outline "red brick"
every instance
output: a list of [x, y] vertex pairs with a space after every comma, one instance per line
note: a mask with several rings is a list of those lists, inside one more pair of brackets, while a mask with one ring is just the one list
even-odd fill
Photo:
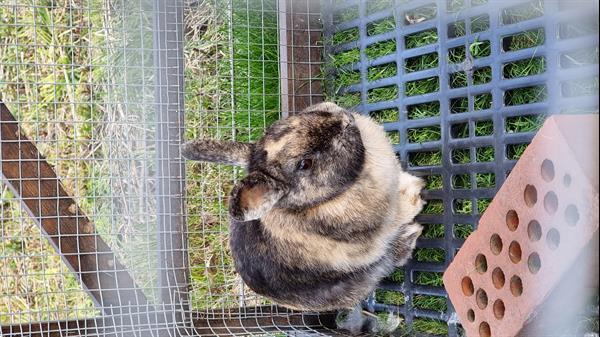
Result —
[[[466, 241], [444, 274], [444, 285], [468, 336], [515, 336], [536, 318], [537, 314], [545, 309], [544, 304], [574, 265], [583, 263], [580, 259], [598, 231], [598, 115], [583, 115], [578, 116], [555, 116], [548, 119], [520, 159], [480, 220], [478, 228]], [[478, 256], [486, 256], [487, 271], [477, 267]], [[597, 284], [597, 274], [587, 275], [593, 283]], [[597, 265], [598, 256], [597, 251], [591, 256]], [[579, 216], [574, 226], [568, 222]], [[487, 295], [487, 306], [482, 295], [482, 290]], [[469, 286], [466, 277], [472, 282], [472, 294]], [[537, 221], [539, 228], [532, 222]]]

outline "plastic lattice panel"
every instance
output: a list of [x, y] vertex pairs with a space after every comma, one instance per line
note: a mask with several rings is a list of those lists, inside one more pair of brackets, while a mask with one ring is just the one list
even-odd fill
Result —
[[418, 219], [425, 227], [412, 260], [405, 267], [391, 275], [364, 304], [371, 311], [393, 311], [404, 316], [407, 326], [426, 333], [457, 335], [460, 329], [453, 309], [442, 287], [442, 274], [466, 238], [475, 228], [479, 218], [532, 138], [547, 114], [598, 111], [598, 4], [593, 2], [452, 0], [434, 1], [344, 1], [328, 0], [323, 6], [327, 98], [341, 105], [371, 116], [383, 124], [405, 169], [427, 179], [426, 197], [428, 204]]

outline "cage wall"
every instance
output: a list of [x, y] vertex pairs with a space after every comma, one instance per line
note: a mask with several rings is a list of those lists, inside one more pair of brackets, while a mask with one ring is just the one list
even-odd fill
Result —
[[[258, 1], [218, 0], [196, 1], [102, 1], [0, 0], [0, 99], [18, 122], [22, 136], [5, 144], [34, 143], [42, 156], [4, 160], [1, 165], [30, 161], [39, 167], [46, 160], [58, 175], [51, 185], [63, 184], [66, 194], [55, 199], [75, 202], [76, 208], [59, 209], [75, 220], [75, 232], [59, 234], [54, 248], [40, 229], [42, 219], [66, 220], [58, 216], [32, 217], [19, 196], [23, 194], [2, 184], [0, 243], [0, 325], [43, 329], [39, 321], [69, 320], [75, 323], [47, 326], [53, 332], [83, 331], [102, 335], [116, 332], [165, 335], [297, 335], [303, 333], [334, 335], [332, 317], [290, 313], [253, 294], [235, 275], [228, 247], [227, 197], [234, 182], [244, 174], [241, 169], [209, 164], [182, 162], [177, 149], [181, 140], [201, 137], [247, 141], [257, 140], [267, 126], [279, 118], [325, 98], [373, 117], [383, 124], [405, 168], [427, 179], [428, 206], [419, 218], [426, 228], [411, 262], [388, 277], [364, 304], [369, 311], [400, 313], [404, 319], [400, 332], [455, 336], [461, 331], [441, 285], [441, 274], [463, 242], [476, 226], [478, 219], [547, 114], [597, 110], [598, 70], [597, 5], [587, 12], [566, 2], [404, 1]], [[96, 243], [103, 240], [115, 255], [91, 254], [93, 261], [108, 257], [98, 273], [81, 273], [100, 280], [102, 272], [127, 272], [142, 294], [122, 289], [134, 299], [133, 303], [109, 292], [92, 297], [65, 260], [82, 261], [81, 253], [59, 254], [61, 243], [83, 236]], [[40, 181], [17, 172], [17, 181]], [[26, 199], [40, 206], [48, 197]], [[119, 310], [104, 304], [117, 302]], [[95, 225], [89, 233], [86, 220]], [[114, 328], [99, 332], [98, 326]]]

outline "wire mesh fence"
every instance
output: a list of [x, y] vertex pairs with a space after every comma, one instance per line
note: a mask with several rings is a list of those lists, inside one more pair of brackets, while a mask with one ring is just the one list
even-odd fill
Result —
[[[225, 166], [183, 163], [178, 148], [182, 140], [200, 137], [252, 141], [259, 138], [265, 128], [279, 118], [323, 99], [321, 95], [378, 119], [389, 133], [403, 162], [428, 179], [429, 214], [421, 217], [427, 228], [412, 263], [390, 276], [364, 305], [370, 311], [392, 311], [403, 315], [408, 332], [413, 325], [422, 333], [456, 335], [459, 331], [441, 285], [441, 274], [522, 151], [547, 111], [577, 107], [597, 109], [598, 63], [597, 24], [549, 26], [556, 19], [567, 19], [563, 11], [548, 15], [558, 2], [535, 3], [533, 17], [499, 22], [510, 6], [453, 1], [252, 1], [226, 0], [187, 1], [137, 0], [0, 0], [0, 100], [3, 106], [0, 131], [3, 181], [0, 200], [0, 324], [5, 335], [39, 331], [108, 335], [336, 335], [333, 316], [295, 313], [275, 306], [248, 290], [235, 273], [228, 245], [227, 195], [243, 171]], [[551, 81], [558, 68], [572, 69], [566, 82]], [[532, 87], [528, 92], [512, 92], [517, 87]]]

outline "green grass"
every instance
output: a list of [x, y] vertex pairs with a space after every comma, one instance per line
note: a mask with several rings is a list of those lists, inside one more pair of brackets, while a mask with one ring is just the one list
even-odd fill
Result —
[[393, 17], [389, 17], [384, 19], [370, 23], [367, 26], [367, 34], [368, 36], [372, 36], [384, 33], [395, 29], [396, 28], [395, 21]]
[[442, 224], [423, 224], [424, 228], [422, 233], [422, 237], [425, 238], [431, 239], [442, 238], [444, 237], [444, 225]]
[[[37, 1], [35, 8], [19, 3], [17, 7], [6, 4], [0, 5], [0, 63], [2, 67], [0, 83], [1, 98], [20, 123], [20, 130], [35, 143], [41, 153], [53, 166], [68, 193], [79, 197], [80, 205], [88, 215], [96, 215], [96, 228], [105, 236], [109, 230], [104, 217], [87, 196], [92, 187], [84, 180], [97, 168], [91, 160], [75, 160], [79, 158], [94, 158], [101, 155], [100, 144], [91, 138], [99, 132], [96, 123], [101, 115], [101, 109], [95, 101], [103, 98], [98, 86], [106, 74], [93, 66], [106, 62], [105, 54], [88, 47], [97, 45], [103, 41], [101, 30], [105, 20], [99, 12], [91, 12], [89, 16], [73, 15], [73, 4], [68, 1]], [[0, 291], [0, 324], [69, 319], [98, 315], [90, 298], [28, 215], [13, 194], [4, 186], [0, 186], [0, 213], [2, 233], [0, 243], [0, 269], [4, 277]], [[89, 6], [99, 7], [102, 2], [90, 1]]]
[[443, 201], [434, 199], [435, 200], [427, 200], [427, 203], [424, 207], [422, 213], [425, 214], [442, 214], [444, 210], [444, 208]]
[[441, 139], [441, 130], [440, 126], [427, 126], [429, 127], [411, 128], [407, 129], [407, 141], [413, 143], [420, 143], [439, 140]]
[[375, 293], [375, 298], [377, 302], [386, 304], [399, 306], [405, 304], [405, 296], [401, 293], [396, 291], [388, 290], [384, 290], [378, 289]]
[[399, 117], [399, 112], [397, 108], [392, 108], [394, 109], [387, 109], [375, 111], [370, 112], [370, 117], [372, 118], [379, 123], [391, 122], [398, 121]]
[[495, 187], [495, 174], [491, 173], [477, 173], [475, 176], [477, 188], [491, 188]]
[[334, 45], [346, 43], [358, 40], [359, 36], [359, 31], [357, 27], [355, 27], [342, 31], [336, 32], [332, 37], [331, 43]]
[[386, 41], [378, 42], [370, 45], [365, 48], [365, 55], [370, 59], [376, 59], [376, 58], [395, 53], [396, 51], [396, 42], [393, 40], [388, 40]]
[[430, 262], [439, 263], [444, 262], [445, 258], [445, 251], [440, 248], [416, 248], [413, 254], [413, 258], [420, 262]]
[[453, 175], [452, 178], [452, 187], [456, 189], [467, 189], [471, 188], [471, 184], [470, 177], [468, 174], [464, 174], [460, 175]]
[[382, 101], [393, 100], [397, 98], [399, 90], [397, 85], [393, 85], [389, 86], [370, 89], [367, 93], [367, 102], [374, 103]]
[[440, 175], [431, 175], [426, 177], [426, 184], [425, 188], [428, 190], [433, 190], [442, 189], [443, 187], [443, 183], [442, 176]]
[[423, 272], [417, 271], [419, 272], [414, 272], [414, 283], [421, 285], [428, 286], [435, 286], [439, 287], [443, 286], [443, 281], [442, 279], [443, 273], [439, 272]]
[[[188, 35], [186, 41], [186, 92], [193, 93], [186, 98], [187, 117], [186, 138], [205, 137], [250, 141], [258, 139], [266, 127], [279, 118], [278, 33], [276, 11], [261, 12], [261, 8], [275, 10], [275, 2], [250, 3], [234, 0], [232, 8], [231, 50], [226, 42], [229, 32], [226, 13], [218, 8], [210, 8], [210, 14], [197, 8], [188, 12], [186, 18], [187, 29], [198, 33]], [[240, 170], [220, 165], [188, 163], [187, 172], [188, 216], [192, 307], [196, 309], [237, 306], [239, 290], [228, 245], [228, 221], [227, 210], [222, 196], [228, 195], [234, 179], [240, 175]], [[213, 29], [203, 33], [201, 26], [207, 18], [214, 20], [209, 27]], [[198, 46], [211, 46], [209, 54]], [[258, 305], [265, 300], [258, 300]]]
[[438, 151], [427, 151], [415, 152], [409, 153], [409, 166], [434, 166], [441, 165], [442, 159], [442, 155], [441, 151], [437, 150]]
[[407, 107], [407, 115], [408, 119], [419, 119], [433, 117], [440, 115], [440, 107], [439, 102], [427, 102], [429, 103], [424, 103], [412, 105]]
[[373, 81], [389, 77], [395, 76], [397, 72], [397, 68], [395, 63], [389, 63], [387, 64], [371, 67], [367, 71], [367, 78], [369, 81]]
[[466, 239], [473, 231], [473, 226], [469, 224], [455, 224], [453, 228], [453, 233], [456, 238], [461, 239]]
[[413, 297], [413, 306], [417, 308], [425, 310], [429, 310], [441, 312], [445, 312], [447, 309], [447, 303], [446, 298], [437, 296], [425, 295], [418, 294]]
[[387, 277], [386, 276], [386, 280], [400, 284], [405, 281], [405, 274], [403, 269], [396, 269], [394, 272]]

